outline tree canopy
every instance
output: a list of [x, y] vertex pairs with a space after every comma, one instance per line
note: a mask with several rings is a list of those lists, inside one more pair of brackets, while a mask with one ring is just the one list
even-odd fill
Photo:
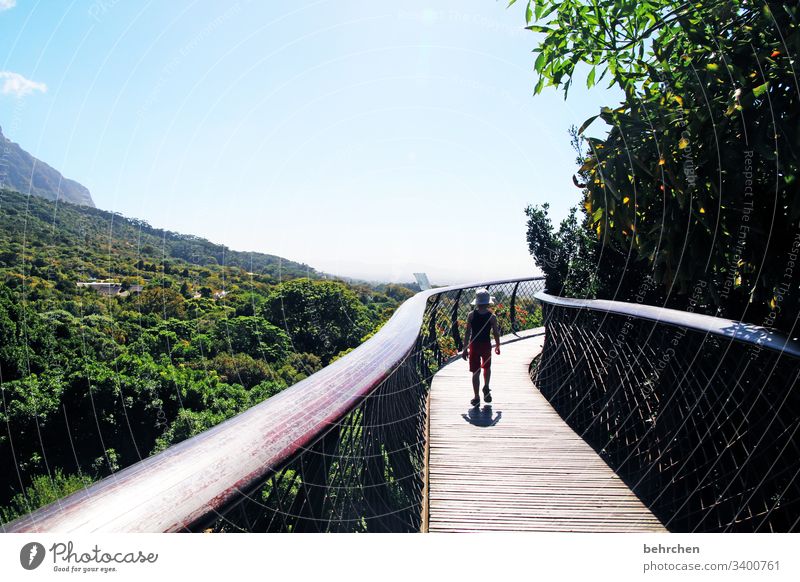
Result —
[[[533, 66], [539, 75], [535, 93], [551, 85], [567, 93], [573, 81], [585, 75], [589, 87], [605, 80], [623, 90], [625, 98], [621, 104], [603, 108], [579, 128], [579, 134], [599, 119], [610, 127], [605, 139], [587, 138], [575, 181], [583, 190], [581, 227], [600, 244], [592, 251], [596, 277], [584, 293], [629, 301], [644, 291], [645, 301], [683, 308], [692, 305], [705, 312], [791, 330], [798, 316], [798, 269], [794, 267], [800, 242], [800, 199], [797, 176], [800, 151], [800, 94], [794, 57], [800, 52], [799, 9], [797, 2], [731, 0], [684, 3], [662, 0], [563, 0], [528, 1], [526, 15], [530, 30], [543, 34]], [[546, 256], [532, 248], [540, 265]], [[534, 240], [540, 228], [533, 220]]]
[[317, 281], [301, 278], [280, 285], [268, 296], [263, 309], [266, 318], [279, 324], [286, 331], [296, 351], [318, 354], [326, 364], [341, 351], [357, 346], [370, 329], [367, 309], [362, 304], [355, 293], [342, 283], [333, 281]]

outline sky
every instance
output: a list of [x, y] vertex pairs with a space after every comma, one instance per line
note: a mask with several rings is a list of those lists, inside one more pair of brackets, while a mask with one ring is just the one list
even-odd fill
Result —
[[252, 1], [0, 0], [0, 123], [6, 136], [40, 159], [89, 188], [97, 207], [146, 220], [154, 226], [197, 235], [238, 250], [276, 254], [332, 274], [378, 281], [411, 281], [413, 272], [426, 272], [435, 285], [537, 274], [527, 248], [525, 206], [549, 202], [554, 219], [561, 220], [581, 195], [571, 180], [577, 165], [566, 130], [620, 100], [616, 92], [574, 84], [567, 100], [553, 87], [534, 97], [533, 49], [541, 37], [524, 29], [524, 5], [492, 0], [387, 1], [383, 0]]

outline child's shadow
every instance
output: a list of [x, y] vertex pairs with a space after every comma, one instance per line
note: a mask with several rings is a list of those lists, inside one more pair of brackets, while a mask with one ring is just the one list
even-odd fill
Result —
[[462, 414], [462, 416], [467, 422], [475, 426], [482, 427], [490, 427], [496, 425], [500, 420], [502, 415], [502, 411], [498, 411], [496, 415], [493, 416], [492, 405], [484, 405], [482, 409], [478, 407], [471, 407], [466, 414]]

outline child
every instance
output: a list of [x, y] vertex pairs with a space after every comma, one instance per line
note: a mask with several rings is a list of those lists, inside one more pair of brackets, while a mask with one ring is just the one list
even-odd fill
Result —
[[494, 336], [495, 342], [495, 354], [500, 355], [500, 342], [499, 327], [496, 316], [490, 311], [489, 306], [494, 304], [493, 298], [485, 288], [479, 288], [476, 292], [476, 298], [470, 303], [477, 307], [468, 314], [464, 343], [463, 360], [469, 358], [469, 370], [473, 373], [472, 380], [474, 397], [470, 402], [472, 406], [478, 406], [480, 402], [479, 393], [481, 367], [484, 373], [484, 383], [483, 394], [485, 403], [493, 402], [489, 385], [491, 373], [491, 350], [490, 329]]

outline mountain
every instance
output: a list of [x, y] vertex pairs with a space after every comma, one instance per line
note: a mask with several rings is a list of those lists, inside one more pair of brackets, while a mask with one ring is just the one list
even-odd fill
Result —
[[26, 263], [36, 270], [36, 265], [49, 265], [41, 274], [43, 279], [54, 282], [66, 277], [74, 288], [75, 274], [98, 279], [125, 277], [142, 277], [146, 280], [158, 275], [175, 277], [177, 286], [183, 282], [175, 273], [188, 269], [190, 279], [197, 281], [199, 277], [232, 277], [235, 268], [237, 279], [247, 280], [253, 276], [265, 283], [300, 277], [321, 278], [321, 274], [309, 266], [264, 253], [235, 251], [200, 237], [154, 228], [145, 221], [90, 207], [50, 201], [0, 189], [0, 286], [3, 274], [17, 274]]
[[78, 205], [91, 207], [95, 206], [88, 189], [77, 182], [66, 178], [59, 172], [47, 164], [34, 157], [19, 146], [4, 136], [0, 127], [0, 142], [3, 146], [0, 150], [0, 188], [5, 188], [51, 200], [65, 201]]

